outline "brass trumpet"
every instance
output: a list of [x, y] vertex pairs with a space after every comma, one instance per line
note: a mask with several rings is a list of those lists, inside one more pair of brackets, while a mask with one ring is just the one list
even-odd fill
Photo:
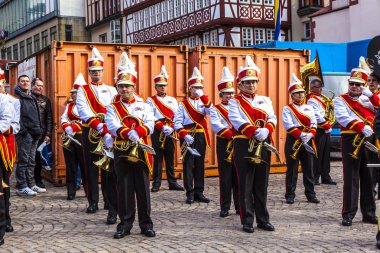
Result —
[[63, 132], [61, 137], [62, 139], [62, 144], [63, 148], [64, 148], [70, 151], [71, 139], [69, 139], [67, 133], [65, 132]]
[[[2, 180], [2, 189], [4, 190], [5, 188], [9, 188], [11, 187], [7, 184], [6, 183], [3, 178]], [[4, 194], [3, 192], [0, 192], [0, 196]]]
[[334, 112], [334, 105], [333, 98], [335, 97], [335, 93], [333, 91], [325, 89], [322, 90], [325, 91], [332, 93], [332, 97], [330, 98], [325, 95], [321, 94], [321, 96], [325, 102], [326, 106], [325, 113], [324, 117], [326, 118], [331, 126], [336, 122]]
[[[101, 137], [98, 131], [95, 129], [90, 128], [88, 138], [91, 144], [96, 144], [100, 141]], [[99, 121], [104, 122], [105, 114], [101, 113], [97, 113], [96, 115], [95, 113], [95, 119], [96, 117]]]
[[[249, 156], [244, 158], [249, 159], [249, 162], [255, 164], [259, 164], [262, 162], [266, 163], [265, 161], [261, 159], [262, 148], [263, 146], [263, 141], [258, 141], [255, 137], [251, 137], [253, 138], [249, 139], [249, 145], [248, 152], [251, 153], [252, 153], [255, 148], [255, 151], [253, 155], [254, 156]], [[261, 123], [264, 124], [265, 124], [265, 120], [261, 119], [257, 119], [254, 124], [255, 127], [261, 127]]]
[[297, 159], [297, 156], [303, 144], [302, 140], [300, 139], [302, 138], [298, 138], [294, 143], [292, 147], [292, 148], [294, 152], [291, 154], [291, 158], [295, 160]]
[[[195, 149], [190, 147], [190, 145], [185, 141], [184, 140], [180, 148], [182, 156], [178, 159], [182, 160], [184, 159], [186, 155], [188, 150], [190, 150], [190, 151], [193, 155], [200, 156], [199, 152]], [[190, 135], [190, 136], [194, 138], [196, 131], [196, 126], [193, 127], [193, 128], [188, 131]]]
[[233, 151], [234, 150], [233, 145], [233, 139], [231, 138], [228, 143], [226, 149], [227, 158], [225, 160], [226, 162], [231, 163], [232, 163]]
[[364, 134], [360, 133], [361, 134], [356, 134], [352, 144], [355, 149], [353, 153], [351, 154], [350, 154], [352, 158], [357, 159], [358, 159], [358, 155], [366, 139]]

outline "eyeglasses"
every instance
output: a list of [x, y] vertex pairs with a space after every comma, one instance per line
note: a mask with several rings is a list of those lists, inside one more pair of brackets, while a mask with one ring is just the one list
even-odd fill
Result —
[[349, 85], [352, 86], [360, 87], [362, 84], [360, 83], [356, 83], [350, 82]]

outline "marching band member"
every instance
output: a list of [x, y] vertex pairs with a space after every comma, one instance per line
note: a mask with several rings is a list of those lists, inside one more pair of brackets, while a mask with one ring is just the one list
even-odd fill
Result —
[[[67, 196], [67, 200], [72, 200], [75, 198], [76, 190], [76, 186], [77, 170], [78, 166], [79, 166], [84, 187], [86, 190], [86, 178], [85, 174], [84, 165], [83, 153], [81, 145], [82, 137], [82, 123], [80, 118], [78, 112], [76, 104], [77, 92], [79, 87], [86, 84], [82, 73], [79, 73], [70, 92], [70, 96], [72, 101], [66, 105], [66, 109], [61, 117], [61, 125], [64, 132], [66, 136], [65, 140], [70, 144], [63, 147], [63, 151], [66, 165], [66, 178]], [[75, 139], [77, 143], [69, 139], [67, 136], [68, 135]]]
[[218, 162], [219, 179], [220, 199], [220, 217], [228, 217], [231, 203], [231, 189], [233, 194], [235, 209], [237, 214], [240, 214], [239, 208], [238, 187], [236, 169], [231, 158], [228, 162], [228, 157], [232, 155], [233, 135], [235, 131], [228, 117], [228, 109], [229, 107], [228, 102], [234, 95], [235, 91], [233, 86], [234, 78], [227, 67], [223, 68], [222, 80], [218, 82], [219, 97], [222, 99], [221, 103], [211, 108], [210, 113], [210, 120], [213, 132], [216, 133], [217, 137], [216, 151]]
[[277, 121], [270, 98], [256, 94], [259, 78], [260, 69], [254, 63], [250, 56], [247, 55], [245, 61], [245, 67], [240, 69], [238, 76], [238, 89], [242, 92], [229, 101], [229, 105], [228, 116], [233, 126], [238, 132], [234, 139], [233, 153], [235, 165], [237, 169], [239, 192], [240, 216], [244, 231], [250, 233], [254, 233], [253, 223], [255, 214], [257, 221], [258, 227], [268, 231], [274, 231], [274, 227], [269, 221], [269, 214], [267, 208], [267, 189], [269, 176], [270, 158], [270, 153], [266, 148], [262, 148], [261, 155], [258, 160], [248, 159], [248, 157], [252, 158], [254, 150], [252, 149], [249, 153], [250, 146], [256, 143], [256, 147], [261, 145], [264, 141], [269, 143], [271, 133], [274, 131]]
[[[86, 211], [88, 213], [94, 213], [98, 210], [99, 192], [98, 182], [99, 168], [94, 163], [102, 158], [100, 155], [91, 153], [94, 151], [102, 137], [104, 138], [104, 144], [112, 143], [113, 139], [104, 122], [104, 118], [106, 111], [106, 107], [110, 104], [117, 93], [115, 88], [107, 85], [102, 81], [104, 60], [95, 46], [92, 51], [92, 58], [88, 60], [88, 66], [89, 74], [92, 80], [90, 84], [83, 85], [78, 89], [77, 96], [77, 109], [82, 122], [83, 139], [82, 144], [86, 172], [87, 194], [89, 205]], [[114, 192], [115, 182], [113, 182], [113, 177], [111, 173], [101, 169], [101, 183], [103, 196], [105, 204], [105, 208], [109, 209], [107, 220], [107, 224], [114, 224], [116, 220], [117, 211], [116, 193]]]
[[285, 147], [286, 163], [287, 167], [286, 176], [286, 203], [290, 204], [294, 204], [295, 193], [297, 182], [299, 160], [301, 163], [303, 174], [303, 182], [305, 189], [305, 194], [309, 202], [316, 203], [320, 202], [316, 196], [314, 189], [314, 183], [312, 167], [312, 158], [310, 153], [306, 149], [304, 145], [312, 144], [310, 145], [315, 146], [312, 140], [315, 137], [317, 122], [312, 106], [303, 103], [305, 96], [305, 91], [302, 86], [302, 83], [293, 72], [291, 83], [288, 89], [293, 102], [283, 108], [282, 117], [283, 124], [287, 132]]
[[320, 78], [312, 75], [309, 79], [310, 94], [308, 94], [306, 99], [308, 105], [312, 106], [317, 122], [317, 128], [315, 136], [315, 140], [317, 148], [317, 156], [313, 156], [314, 183], [319, 186], [319, 178], [321, 177], [322, 184], [336, 185], [336, 182], [331, 179], [330, 172], [330, 132], [332, 131], [332, 127], [329, 122], [329, 119], [325, 117], [326, 113], [326, 102], [321, 95], [322, 95], [322, 82]]
[[367, 167], [367, 155], [363, 143], [366, 138], [371, 137], [373, 133], [372, 126], [375, 113], [374, 103], [377, 107], [376, 101], [370, 90], [363, 86], [366, 82], [368, 74], [365, 70], [358, 68], [353, 68], [348, 83], [348, 92], [334, 99], [335, 106], [334, 111], [336, 120], [341, 126], [341, 141], [343, 168], [343, 191], [342, 226], [351, 226], [354, 218], [358, 209], [359, 183], [360, 180], [360, 207], [363, 217], [363, 222], [377, 224], [375, 213], [376, 209], [372, 183], [372, 170]]
[[127, 68], [118, 74], [118, 79], [116, 86], [121, 99], [113, 103], [107, 107], [106, 123], [110, 132], [115, 136], [114, 151], [115, 170], [117, 177], [118, 207], [118, 213], [120, 220], [114, 238], [119, 239], [130, 233], [135, 217], [135, 195], [137, 202], [137, 208], [140, 228], [142, 233], [148, 237], [154, 237], [153, 223], [150, 217], [151, 208], [150, 203], [149, 180], [149, 173], [151, 170], [151, 156], [141, 149], [140, 142], [146, 143], [147, 137], [153, 132], [154, 126], [154, 116], [151, 106], [141, 101], [137, 101], [133, 95], [136, 87], [137, 79], [137, 74], [134, 68], [134, 63], [127, 59]]
[[7, 228], [5, 198], [6, 198], [4, 190], [4, 186], [2, 182], [7, 178], [3, 176], [7, 174], [2, 171], [9, 171], [10, 169], [9, 159], [7, 156], [6, 150], [7, 146], [7, 142], [4, 135], [11, 127], [12, 119], [13, 118], [11, 105], [6, 95], [1, 93], [0, 94], [0, 151], [1, 155], [0, 164], [0, 177], [1, 181], [0, 186], [0, 245], [4, 245], [4, 235]]
[[[18, 133], [20, 129], [20, 104], [19, 99], [11, 95], [5, 91], [5, 75], [4, 71], [0, 69], [0, 93], [5, 94], [10, 102], [10, 107], [12, 117], [11, 126], [7, 131], [3, 133], [7, 144], [8, 156], [9, 165], [8, 170], [3, 170], [3, 179], [5, 183], [9, 186], [10, 184], [10, 178], [16, 159], [16, 148], [15, 137], [14, 135]], [[3, 188], [5, 204], [6, 226], [5, 232], [13, 232], [13, 227], [11, 224], [11, 219], [9, 210], [10, 204], [10, 187]]]
[[[204, 86], [202, 82], [203, 78], [197, 67], [194, 67], [193, 73], [188, 82], [188, 86], [189, 96], [181, 102], [174, 116], [174, 128], [180, 136], [181, 140], [181, 149], [183, 160], [184, 186], [186, 190], [186, 203], [190, 204], [195, 201], [209, 203], [209, 199], [205, 197], [203, 193], [204, 189], [204, 165], [206, 146], [210, 147], [210, 142], [206, 119], [206, 115], [209, 115], [212, 104], [208, 97], [203, 92], [203, 88]], [[186, 146], [196, 150], [201, 156], [196, 156], [186, 149]]]
[[169, 190], [175, 190], [182, 191], [185, 189], [177, 183], [174, 173], [174, 163], [175, 141], [169, 137], [174, 133], [174, 126], [173, 122], [174, 114], [178, 108], [178, 103], [175, 98], [167, 95], [168, 75], [165, 67], [163, 64], [160, 75], [154, 76], [155, 88], [157, 95], [148, 98], [146, 102], [147, 103], [152, 106], [155, 118], [155, 126], [154, 131], [151, 137], [152, 141], [152, 145], [156, 152], [154, 157], [153, 174], [152, 192], [158, 192], [161, 185], [163, 158], [165, 158], [167, 180], [169, 184]]

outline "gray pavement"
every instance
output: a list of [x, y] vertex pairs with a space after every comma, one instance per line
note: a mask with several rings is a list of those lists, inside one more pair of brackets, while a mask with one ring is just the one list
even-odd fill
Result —
[[[255, 228], [253, 235], [243, 232], [238, 215], [232, 214], [226, 218], [219, 218], [219, 195], [217, 178], [206, 178], [205, 195], [213, 200], [209, 204], [197, 203], [191, 205], [185, 204], [185, 192], [169, 191], [166, 181], [158, 193], [152, 193], [152, 217], [157, 235], [154, 239], [141, 236], [137, 221], [136, 220], [130, 235], [120, 240], [112, 239], [117, 225], [105, 225], [107, 211], [102, 209], [95, 214], [85, 214], [87, 202], [82, 190], [78, 191], [78, 197], [73, 201], [66, 201], [66, 188], [48, 187], [48, 193], [32, 198], [17, 197], [12, 186], [11, 211], [15, 232], [5, 234], [5, 244], [0, 248], [0, 252], [375, 252], [377, 226], [362, 223], [360, 210], [355, 218], [352, 227], [341, 227], [342, 189], [342, 171], [341, 162], [333, 162], [332, 173], [333, 179], [339, 182], [337, 186], [320, 185], [316, 187], [317, 196], [322, 200], [320, 204], [308, 203], [303, 193], [302, 175], [299, 176], [295, 205], [287, 205], [284, 200], [285, 174], [271, 174], [268, 197], [268, 206], [271, 222], [277, 229], [273, 232], [268, 232]], [[380, 201], [376, 201], [378, 209]]]

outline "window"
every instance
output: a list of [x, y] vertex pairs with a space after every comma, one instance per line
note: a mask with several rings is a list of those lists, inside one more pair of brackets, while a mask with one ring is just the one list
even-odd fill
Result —
[[139, 23], [138, 17], [138, 13], [133, 13], [133, 23], [134, 31], [138, 31], [139, 29], [139, 25], [138, 21]]
[[181, 15], [181, 0], [174, 0], [174, 17], [180, 17]]
[[267, 37], [266, 41], [269, 42], [274, 41], [275, 37], [274, 39], [275, 34], [275, 30], [273, 29], [267, 29]]
[[45, 48], [48, 44], [48, 31], [46, 30], [44, 31], [43, 31], [41, 35], [42, 35], [42, 48]]
[[204, 0], [204, 7], [206, 7], [210, 5], [210, 0]]
[[27, 57], [31, 55], [32, 53], [32, 38], [30, 37], [31, 38], [27, 38]]
[[111, 43], [121, 43], [121, 33], [120, 24], [120, 20], [113, 20], [110, 22], [111, 38]]
[[195, 42], [196, 44], [195, 37], [193, 36], [191, 37], [189, 37], [189, 47], [193, 48], [194, 46], [195, 48]]
[[50, 39], [51, 43], [53, 40], [57, 40], [59, 38], [56, 38], [56, 26], [54, 26], [50, 28]]
[[105, 33], [100, 35], [99, 36], [99, 42], [101, 42], [106, 43], [107, 41], [107, 34]]
[[260, 44], [265, 43], [265, 29], [263, 28], [255, 28], [254, 30], [255, 40], [255, 44]]
[[188, 45], [188, 39], [186, 38], [184, 39], [182, 39], [182, 44], [184, 45]]
[[16, 45], [13, 45], [13, 58], [14, 60], [18, 60], [18, 44], [14, 44]]
[[20, 45], [19, 49], [20, 47], [20, 60], [23, 60], [25, 57], [25, 41], [22, 41], [18, 44]]
[[249, 0], [239, 0], [240, 3], [249, 3]]
[[252, 0], [252, 3], [255, 4], [262, 4], [262, 0]]
[[72, 25], [65, 25], [65, 40], [68, 41], [72, 41], [73, 37], [72, 39]]
[[304, 38], [306, 39], [310, 39], [311, 33], [310, 26], [310, 22], [308, 21], [309, 22], [305, 22], [303, 23], [304, 27]]
[[156, 24], [158, 24], [162, 23], [162, 14], [161, 7], [160, 3], [159, 3], [155, 5], [156, 11]]
[[168, 10], [167, 3], [168, 2], [164, 1], [162, 2], [161, 3], [162, 17], [162, 21], [165, 22], [168, 20]]
[[34, 52], [38, 52], [40, 49], [40, 35], [38, 34], [34, 36]]
[[203, 35], [203, 44], [206, 45], [210, 45], [210, 33], [209, 32], [205, 32]]
[[140, 12], [139, 10], [139, 28], [140, 30], [144, 29], [144, 13], [142, 9]]
[[7, 59], [10, 60], [12, 59], [12, 49], [13, 48], [9, 47], [6, 49]]
[[186, 15], [188, 10], [188, 6], [187, 2], [189, 1], [186, 0], [181, 0], [182, 12], [181, 11], [182, 15]]
[[168, 20], [172, 20], [174, 17], [174, 0], [168, 0]]
[[189, 13], [194, 12], [195, 8], [195, 2], [193, 1], [188, 1], [188, 11]]
[[210, 45], [213, 46], [219, 46], [218, 34], [217, 30], [214, 30], [210, 32]]
[[150, 8], [149, 6], [150, 12], [150, 23], [152, 26], [156, 25], [156, 19], [155, 6], [151, 6]]
[[149, 8], [145, 8], [147, 9], [144, 9], [144, 27], [147, 28], [150, 26], [150, 17]]
[[196, 42], [195, 40], [196, 45], [202, 45], [202, 38], [197, 35], [195, 36]]
[[264, 4], [267, 5], [274, 5], [274, 0], [264, 0]]
[[248, 46], [253, 44], [253, 29], [249, 27], [243, 27], [242, 30], [242, 46]]
[[196, 0], [196, 8], [195, 6], [196, 10], [197, 10], [201, 9], [203, 6], [203, 2], [202, 4], [203, 0]]

